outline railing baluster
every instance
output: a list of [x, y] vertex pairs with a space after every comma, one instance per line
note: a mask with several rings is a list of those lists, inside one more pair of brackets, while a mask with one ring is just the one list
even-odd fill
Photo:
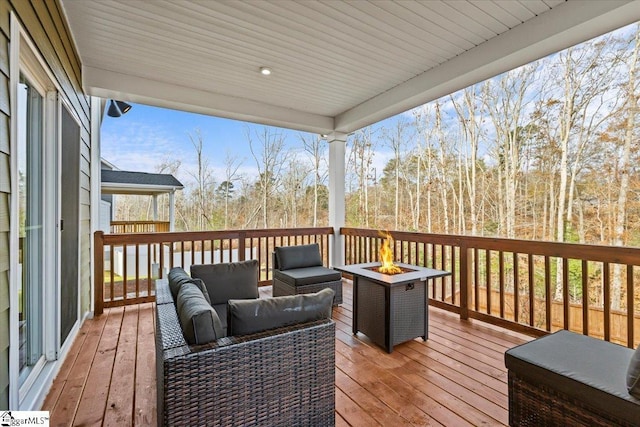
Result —
[[[456, 286], [455, 286], [457, 274], [456, 276], [456, 267], [455, 269], [456, 263], [455, 249], [452, 245], [451, 248], [451, 282], [451, 286], [452, 304], [456, 305]], [[462, 271], [461, 274], [462, 276]], [[462, 294], [461, 297], [462, 299]]]
[[534, 259], [533, 254], [528, 254], [528, 281], [529, 285], [528, 289], [529, 293], [528, 299], [529, 297], [529, 325], [534, 327], [535, 323], [534, 313], [535, 307], [535, 286], [534, 263]]
[[246, 259], [246, 237], [245, 233], [240, 233], [238, 240], [238, 244], [239, 260], [241, 261], [245, 261]]
[[139, 244], [135, 244], [135, 255], [136, 253], [135, 260], [135, 295], [137, 299], [140, 295], [140, 264], [139, 266], [140, 257]]
[[514, 321], [519, 324], [520, 321], [520, 309], [519, 286], [519, 260], [517, 251], [512, 253], [513, 263], [513, 277], [514, 299]]
[[606, 261], [603, 266], [603, 287], [604, 299], [603, 303], [604, 313], [604, 337], [605, 341], [610, 341], [610, 319], [611, 303], [610, 280], [610, 264]]
[[491, 250], [487, 249], [486, 252], [486, 260], [485, 258], [486, 266], [486, 283], [487, 305], [487, 314], [491, 315], [492, 311], [492, 286], [491, 263]]
[[479, 284], [480, 280], [479, 275], [479, 252], [478, 248], [473, 248], [473, 283], [474, 295], [473, 293], [474, 307], [475, 311], [479, 311]]
[[570, 305], [569, 296], [569, 263], [567, 258], [562, 258], [562, 266], [563, 288], [563, 328], [569, 331], [570, 324], [569, 309]]
[[115, 255], [114, 246], [110, 244], [110, 251], [111, 255], [110, 258], [111, 262], [110, 269], [110, 291], [109, 300], [112, 301], [114, 300], [114, 267]]
[[582, 278], [581, 282], [582, 286], [582, 311], [583, 335], [589, 335], [589, 308], [588, 285], [588, 265], [586, 260], [582, 260]]
[[[441, 262], [440, 267], [441, 270], [445, 270], [446, 267], [445, 262], [445, 248], [444, 244], [440, 244], [442, 245], [439, 245], [441, 258], [440, 259]], [[446, 301], [446, 278], [442, 277], [443, 278], [439, 278], [441, 285], [441, 301]]]
[[634, 267], [633, 265], [627, 265], [627, 334], [627, 346], [630, 348], [635, 348], [634, 322], [635, 318], [635, 310], [634, 287], [634, 277], [633, 273]]
[[127, 246], [125, 243], [123, 246], [123, 268], [122, 285], [123, 283], [122, 290], [122, 299], [125, 300], [127, 299], [127, 267], [128, 261]]
[[[461, 245], [460, 250], [460, 317], [464, 320], [468, 319], [469, 315], [469, 297], [471, 270], [475, 261], [470, 258], [471, 250]], [[456, 280], [452, 280], [452, 293], [455, 297], [455, 289], [454, 284]], [[455, 261], [451, 264], [455, 265]]]
[[152, 271], [151, 252], [152, 250], [151, 243], [147, 243], [147, 296], [151, 296], [152, 280]]
[[169, 270], [173, 268], [174, 266], [174, 242], [169, 242], [169, 265]]
[[551, 284], [551, 264], [549, 256], [544, 256], [545, 267], [544, 271], [545, 289], [545, 297], [546, 319], [546, 329], [549, 333], [552, 328], [552, 307]]
[[158, 246], [159, 246], [159, 278], [164, 278], [164, 243], [160, 242]]
[[503, 250], [498, 252], [499, 258], [499, 285], [500, 301], [499, 299], [500, 305], [500, 318], [504, 319], [505, 315], [504, 314], [505, 306], [504, 299], [504, 288], [505, 280], [504, 273], [505, 275], [504, 268], [504, 254]]

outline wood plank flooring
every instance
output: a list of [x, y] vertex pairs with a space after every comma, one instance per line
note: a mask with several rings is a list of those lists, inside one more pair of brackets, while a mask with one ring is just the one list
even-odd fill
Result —
[[[395, 346], [393, 354], [388, 354], [361, 334], [355, 336], [351, 333], [352, 295], [351, 281], [344, 281], [344, 303], [333, 311], [336, 328], [336, 426], [381, 426], [425, 425], [464, 426], [475, 425], [496, 426], [508, 424], [507, 375], [504, 365], [504, 351], [532, 338], [475, 321], [461, 321], [456, 315], [434, 308], [430, 309], [429, 339], [426, 343], [419, 339]], [[51, 426], [135, 426], [156, 425], [154, 314], [153, 302], [139, 305], [107, 309], [103, 315], [85, 322], [46, 399], [42, 409], [51, 411]], [[271, 288], [261, 288], [262, 296], [270, 295]]]

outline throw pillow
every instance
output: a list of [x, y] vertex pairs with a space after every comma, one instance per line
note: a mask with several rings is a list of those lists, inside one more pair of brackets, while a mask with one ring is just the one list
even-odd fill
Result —
[[206, 300], [203, 294], [194, 283], [186, 283], [180, 287], [178, 292], [177, 305], [177, 312], [185, 339], [190, 345], [208, 343], [224, 336], [222, 324], [216, 312]]
[[227, 332], [229, 336], [236, 335], [245, 335], [295, 324], [331, 318], [332, 303], [335, 293], [330, 287], [316, 293], [277, 297], [255, 300], [229, 300], [227, 316]]
[[279, 270], [285, 270], [310, 267], [323, 265], [318, 243], [285, 247], [276, 247], [275, 252]]
[[627, 371], [626, 380], [627, 386], [629, 393], [636, 397], [640, 398], [640, 345], [635, 351], [630, 361]]
[[191, 265], [191, 277], [202, 279], [209, 294], [211, 305], [226, 304], [229, 299], [255, 299], [259, 297], [258, 287], [259, 265], [257, 260], [249, 260], [240, 262], [200, 265]]

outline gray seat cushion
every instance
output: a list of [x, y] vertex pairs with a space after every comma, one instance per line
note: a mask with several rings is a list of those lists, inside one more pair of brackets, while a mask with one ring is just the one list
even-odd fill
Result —
[[190, 277], [181, 267], [175, 267], [170, 270], [168, 274], [168, 278], [169, 286], [174, 303], [177, 301], [178, 292], [181, 286], [186, 283], [193, 283], [200, 289], [208, 303], [211, 303], [210, 297], [206, 288], [203, 281], [199, 279]]
[[313, 266], [315, 267], [297, 268], [284, 271], [275, 269], [273, 273], [274, 277], [292, 286], [300, 286], [319, 283], [335, 281], [341, 280], [341, 273], [335, 270], [321, 266]]
[[285, 247], [275, 247], [275, 255], [279, 270], [286, 270], [317, 266], [322, 266], [323, 264], [318, 243], [314, 243], [314, 244]]
[[190, 345], [199, 344], [205, 344], [216, 340], [221, 337], [225, 336], [221, 322], [217, 313], [206, 300], [198, 287], [194, 284], [190, 283], [186, 283], [181, 286], [179, 290], [176, 304], [177, 312], [185, 339]]
[[626, 379], [626, 370], [634, 352], [628, 348], [586, 336], [563, 330], [508, 350], [505, 354], [506, 367], [521, 377], [528, 378], [534, 382], [544, 384], [570, 396], [575, 396], [585, 403], [586, 407], [594, 407], [604, 412], [608, 412], [627, 420], [634, 425], [640, 425], [640, 400], [628, 394]]
[[208, 292], [210, 299], [212, 305], [222, 304], [227, 302], [230, 299], [255, 299], [259, 297], [258, 289], [259, 267], [257, 259], [239, 262], [201, 265], [191, 265], [191, 276], [203, 280]]
[[334, 291], [328, 288], [316, 293], [300, 295], [275, 297], [257, 300], [229, 300], [228, 305], [228, 335], [244, 335], [316, 320], [331, 318], [331, 312], [334, 295]]

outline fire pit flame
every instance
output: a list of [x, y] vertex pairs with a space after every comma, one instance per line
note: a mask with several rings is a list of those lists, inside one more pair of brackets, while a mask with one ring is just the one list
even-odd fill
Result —
[[379, 251], [379, 256], [381, 265], [378, 269], [379, 274], [380, 273], [392, 275], [396, 274], [403, 273], [403, 270], [393, 262], [393, 253], [391, 247], [393, 240], [392, 236], [388, 232], [384, 236], [385, 238]]

